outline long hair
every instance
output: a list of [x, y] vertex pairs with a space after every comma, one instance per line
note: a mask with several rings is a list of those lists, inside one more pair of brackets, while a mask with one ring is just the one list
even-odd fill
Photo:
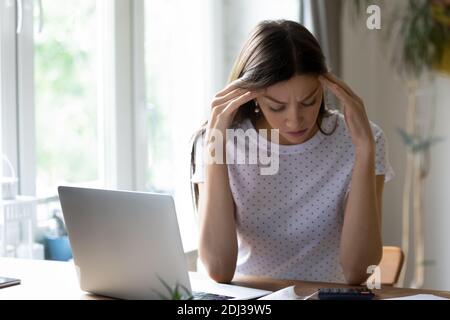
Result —
[[[235, 63], [229, 78], [229, 84], [240, 78], [239, 88], [250, 90], [260, 90], [290, 79], [297, 75], [324, 75], [328, 70], [323, 52], [316, 38], [302, 25], [294, 21], [280, 20], [273, 21], [267, 20], [258, 24], [243, 47]], [[233, 121], [233, 126], [245, 120], [255, 116], [256, 105], [254, 99], [239, 108]], [[191, 179], [195, 170], [195, 147], [197, 139], [206, 131], [208, 121], [192, 136], [191, 169]], [[326, 135], [332, 135], [337, 127], [330, 133], [325, 133], [321, 127], [323, 118], [331, 115], [330, 111], [326, 108], [324, 96], [317, 120], [319, 130]], [[198, 185], [191, 183], [194, 207], [196, 210], [198, 205]]]

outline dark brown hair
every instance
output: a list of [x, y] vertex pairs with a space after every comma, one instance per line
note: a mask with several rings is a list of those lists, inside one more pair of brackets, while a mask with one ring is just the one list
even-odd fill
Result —
[[[283, 81], [288, 80], [297, 75], [324, 75], [328, 70], [324, 55], [319, 43], [311, 33], [302, 25], [293, 21], [281, 20], [273, 21], [267, 20], [258, 24], [243, 47], [237, 59], [230, 75], [229, 82], [240, 79], [241, 83], [239, 87], [244, 89], [255, 90], [264, 89]], [[246, 119], [252, 119], [255, 115], [256, 101], [250, 101], [239, 108], [233, 123], [237, 124]], [[198, 137], [205, 132], [208, 122], [202, 128], [195, 133], [192, 140], [191, 169], [191, 178], [195, 170], [195, 145]], [[325, 133], [321, 127], [323, 118], [330, 116], [323, 97], [317, 121], [319, 129], [324, 135], [332, 135], [336, 128], [330, 133]], [[198, 199], [198, 191], [196, 186], [192, 183], [195, 207], [197, 207]]]

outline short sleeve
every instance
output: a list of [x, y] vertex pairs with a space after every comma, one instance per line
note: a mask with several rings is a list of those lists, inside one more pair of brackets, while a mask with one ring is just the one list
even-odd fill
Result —
[[203, 135], [200, 135], [195, 142], [195, 154], [194, 158], [195, 164], [195, 169], [192, 177], [191, 180], [192, 183], [201, 183], [205, 182], [205, 167], [203, 153]]
[[[382, 129], [378, 126], [372, 123], [371, 122], [372, 129], [374, 136], [376, 145], [375, 166], [375, 172], [376, 176], [385, 176], [384, 182], [386, 183], [390, 181], [396, 176], [389, 160], [389, 156], [388, 143], [385, 135]], [[345, 198], [347, 197], [350, 191], [351, 185], [351, 180], [348, 185]]]
[[389, 158], [388, 143], [386, 137], [384, 133], [378, 126], [374, 126], [374, 133], [376, 145], [376, 150], [375, 167], [377, 176], [384, 175], [385, 177], [385, 183], [386, 183], [393, 179], [395, 175], [394, 171], [390, 163]]

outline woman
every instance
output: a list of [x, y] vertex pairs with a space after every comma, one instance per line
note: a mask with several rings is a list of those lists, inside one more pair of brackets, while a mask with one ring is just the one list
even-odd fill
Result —
[[[394, 176], [388, 161], [385, 137], [381, 129], [368, 120], [362, 100], [343, 82], [327, 71], [325, 59], [318, 42], [308, 30], [296, 22], [283, 21], [264, 21], [258, 25], [243, 48], [232, 71], [230, 84], [214, 98], [209, 122], [195, 136], [195, 154], [193, 158], [192, 169], [200, 222], [199, 257], [210, 277], [218, 282], [230, 283], [235, 273], [275, 278], [360, 284], [368, 278], [367, 267], [379, 264], [382, 254], [381, 219], [383, 184]], [[227, 129], [260, 130], [279, 130], [279, 171], [271, 176], [260, 175], [259, 164], [233, 164], [204, 163], [204, 151], [212, 152], [212, 139], [207, 132], [218, 131], [225, 135]], [[344, 114], [330, 111], [325, 107], [324, 92], [327, 88], [338, 97], [344, 108]], [[256, 139], [248, 139], [247, 144], [258, 143]], [[224, 141], [223, 146], [227, 151], [230, 145]]]

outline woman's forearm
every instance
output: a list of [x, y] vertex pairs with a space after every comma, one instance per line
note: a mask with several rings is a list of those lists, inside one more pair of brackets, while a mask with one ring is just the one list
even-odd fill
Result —
[[381, 208], [378, 208], [376, 186], [375, 163], [375, 152], [373, 147], [368, 151], [357, 153], [352, 178], [349, 194], [346, 205], [344, 222], [341, 239], [341, 245], [340, 256], [344, 274], [348, 282], [354, 284], [359, 284], [365, 281], [369, 275], [367, 273], [367, 268], [372, 265], [378, 265], [381, 259], [382, 253], [381, 222]]
[[211, 278], [219, 282], [228, 282], [232, 280], [235, 271], [238, 251], [234, 203], [229, 185], [229, 180], [227, 168], [226, 164], [209, 164], [206, 169], [206, 179], [201, 191], [199, 201], [200, 227], [200, 232], [199, 255]]

